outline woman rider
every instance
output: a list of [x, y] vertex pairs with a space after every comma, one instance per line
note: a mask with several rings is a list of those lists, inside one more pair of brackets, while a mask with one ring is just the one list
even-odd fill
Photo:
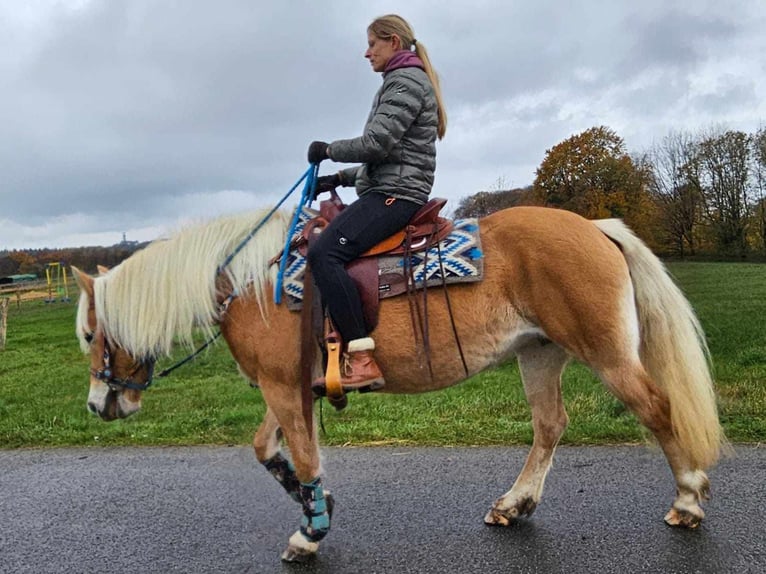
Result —
[[[334, 161], [362, 164], [317, 179], [317, 193], [329, 191], [339, 186], [355, 187], [359, 198], [347, 207], [326, 227], [308, 253], [308, 258], [317, 287], [336, 327], [347, 346], [341, 369], [341, 384], [345, 390], [378, 390], [386, 384], [373, 356], [375, 345], [366, 328], [358, 290], [344, 267], [361, 254], [404, 227], [410, 219], [427, 200], [433, 185], [436, 153], [435, 141], [444, 137], [447, 122], [438, 79], [422, 43], [416, 40], [411, 26], [397, 14], [376, 18], [368, 27], [368, 47], [365, 54], [375, 72], [382, 73], [383, 83], [376, 95], [362, 135], [355, 138], [330, 142], [314, 141], [308, 146], [309, 163], [318, 163], [328, 158]], [[321, 378], [314, 387], [323, 387], [325, 381]]]

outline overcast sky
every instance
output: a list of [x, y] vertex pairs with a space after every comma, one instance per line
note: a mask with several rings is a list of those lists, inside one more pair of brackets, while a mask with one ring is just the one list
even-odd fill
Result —
[[[440, 75], [449, 119], [446, 138], [438, 144], [438, 165], [433, 196], [447, 197], [453, 210], [461, 198], [482, 190], [529, 185], [547, 150], [573, 134], [604, 124], [623, 137], [630, 152], [642, 152], [674, 130], [694, 131], [715, 126], [754, 132], [766, 122], [766, 0], [579, 0], [435, 1], [97, 0], [0, 0], [0, 250], [114, 244], [123, 239], [145, 241], [167, 234], [185, 223], [222, 214], [273, 206], [307, 168], [306, 149], [310, 142], [359, 136], [380, 78], [364, 59], [367, 26], [375, 16], [396, 11], [410, 21]], [[320, 173], [330, 173], [338, 167], [327, 162]], [[342, 195], [349, 202], [355, 194], [347, 189]]]

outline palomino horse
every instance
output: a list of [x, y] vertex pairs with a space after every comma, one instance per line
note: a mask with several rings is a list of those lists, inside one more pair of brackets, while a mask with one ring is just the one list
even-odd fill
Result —
[[[561, 392], [561, 375], [570, 357], [585, 363], [655, 436], [671, 466], [678, 492], [664, 520], [671, 525], [695, 527], [705, 515], [699, 503], [710, 494], [705, 470], [716, 462], [725, 439], [720, 427], [704, 335], [691, 307], [659, 261], [625, 225], [616, 220], [589, 221], [566, 211], [520, 206], [495, 213], [480, 221], [485, 276], [482, 282], [450, 286], [450, 302], [470, 376], [516, 355], [533, 419], [534, 440], [523, 469], [510, 490], [497, 499], [483, 520], [501, 526], [533, 511], [539, 502], [555, 448], [568, 423]], [[269, 261], [283, 246], [290, 215], [277, 212], [220, 275], [216, 268], [251, 229], [259, 214], [236, 215], [189, 227], [167, 240], [155, 242], [96, 279], [74, 270], [81, 290], [76, 331], [92, 365], [88, 408], [105, 420], [127, 417], [140, 409], [141, 397], [156, 357], [169, 353], [176, 337], [188, 344], [196, 327], [210, 332], [217, 323], [243, 374], [259, 385], [268, 409], [253, 442], [256, 456], [303, 508], [302, 526], [291, 537], [282, 559], [301, 560], [316, 554], [319, 541], [329, 530], [333, 501], [323, 486], [317, 434], [302, 413], [299, 315], [274, 304], [271, 292], [276, 273]], [[444, 300], [434, 296], [428, 304], [433, 376], [426, 374], [418, 357], [407, 297], [382, 300], [379, 325], [372, 335], [389, 393], [415, 393], [446, 388], [466, 378]], [[218, 304], [234, 288], [239, 295], [223, 313]], [[287, 442], [292, 462], [280, 450], [281, 435]]]

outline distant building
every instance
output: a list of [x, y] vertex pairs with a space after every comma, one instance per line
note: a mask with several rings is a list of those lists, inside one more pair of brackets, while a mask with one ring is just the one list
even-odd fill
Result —
[[37, 274], [17, 274], [15, 275], [9, 275], [4, 277], [0, 277], [0, 285], [12, 284], [16, 284], [28, 282], [37, 281], [38, 279]]
[[134, 249], [138, 246], [139, 242], [137, 241], [128, 241], [126, 237], [126, 233], [124, 232], [122, 233], [123, 237], [121, 242], [117, 244], [116, 245], [116, 246], [129, 248]]

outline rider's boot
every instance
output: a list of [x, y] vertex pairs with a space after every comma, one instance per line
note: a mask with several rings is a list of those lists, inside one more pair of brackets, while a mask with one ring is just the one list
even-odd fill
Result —
[[[342, 387], [345, 392], [356, 390], [364, 392], [380, 390], [385, 384], [384, 378], [374, 358], [373, 353], [375, 347], [374, 340], [368, 337], [349, 341], [347, 351], [341, 360], [340, 370]], [[324, 377], [312, 383], [313, 390], [323, 395], [327, 384]]]

